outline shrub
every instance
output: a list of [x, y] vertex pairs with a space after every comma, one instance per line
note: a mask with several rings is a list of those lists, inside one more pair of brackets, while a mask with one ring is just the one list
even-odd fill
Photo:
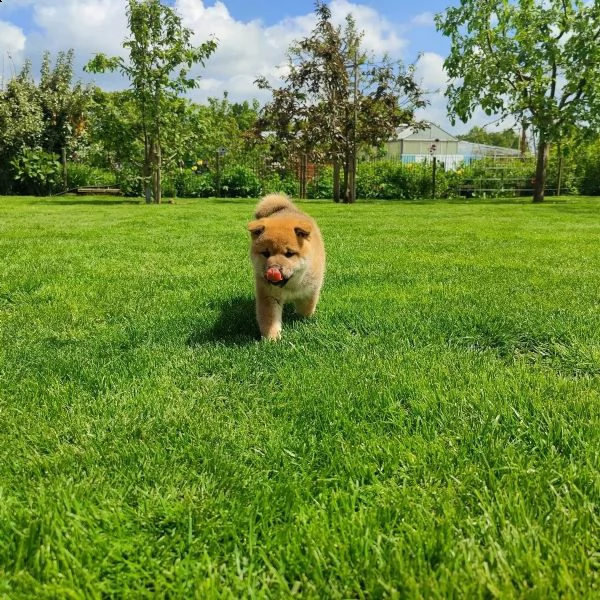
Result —
[[[586, 195], [592, 195], [596, 196], [600, 195], [600, 152], [589, 151], [584, 153], [580, 161], [577, 166], [576, 175], [580, 182], [579, 187], [580, 193]], [[599, 150], [598, 145], [595, 150]]]
[[67, 171], [68, 188], [87, 186], [110, 186], [115, 185], [115, 175], [110, 171], [80, 163], [69, 163]]
[[142, 178], [138, 170], [131, 165], [125, 165], [117, 172], [116, 181], [121, 190], [121, 192], [124, 196], [133, 197], [138, 197], [143, 195], [143, 191]]
[[49, 195], [58, 185], [61, 179], [61, 166], [56, 155], [48, 153], [40, 149], [24, 149], [20, 154], [11, 161], [11, 165], [14, 171], [14, 179], [21, 183], [21, 191], [26, 194], [43, 195]]
[[177, 173], [174, 178], [176, 196], [193, 198], [204, 197], [210, 197], [216, 195], [216, 187], [214, 177], [211, 172], [206, 172], [199, 174], [191, 170], [185, 170]]
[[256, 197], [262, 194], [262, 189], [260, 179], [253, 169], [242, 165], [236, 165], [226, 169], [221, 176], [221, 183], [220, 190], [222, 195], [229, 197]]
[[261, 182], [262, 194], [281, 192], [293, 197], [298, 191], [298, 182], [292, 175], [288, 174], [271, 173], [267, 176], [261, 178]]
[[333, 196], [333, 171], [332, 167], [328, 166], [327, 167], [321, 168], [316, 176], [310, 179], [307, 183], [307, 197], [311, 199], [331, 199]]
[[[357, 173], [357, 196], [361, 198], [382, 199], [415, 199], [431, 197], [432, 193], [432, 166], [430, 162], [404, 164], [400, 162], [390, 161], [360, 162]], [[440, 164], [437, 173], [437, 197], [441, 196], [439, 190], [447, 188], [443, 185], [444, 171]]]
[[524, 159], [514, 159], [500, 160], [488, 158], [473, 161], [470, 165], [459, 168], [456, 172], [458, 176], [455, 180], [457, 192], [474, 197], [497, 197], [530, 194], [535, 174], [535, 167], [534, 160], [530, 158]]

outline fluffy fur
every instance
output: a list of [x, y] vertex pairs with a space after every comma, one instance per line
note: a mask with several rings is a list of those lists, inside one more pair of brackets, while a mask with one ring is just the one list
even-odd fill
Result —
[[261, 200], [255, 209], [255, 220], [249, 223], [248, 228], [251, 235], [250, 255], [255, 274], [256, 300], [256, 315], [260, 331], [263, 338], [275, 340], [281, 336], [283, 305], [288, 302], [294, 303], [296, 311], [301, 315], [307, 317], [314, 313], [322, 286], [325, 268], [325, 251], [320, 231], [315, 221], [295, 206], [287, 196], [279, 194], [271, 194]]

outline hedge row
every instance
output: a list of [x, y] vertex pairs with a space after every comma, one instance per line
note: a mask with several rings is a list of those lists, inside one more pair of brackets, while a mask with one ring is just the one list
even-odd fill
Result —
[[[283, 170], [262, 174], [252, 167], [234, 164], [226, 166], [219, 175], [213, 171], [198, 172], [187, 167], [163, 174], [163, 193], [164, 197], [257, 197], [269, 192], [282, 191], [291, 195], [298, 195], [300, 185], [294, 174]], [[501, 161], [488, 159], [479, 160], [452, 170], [446, 170], [441, 162], [437, 164], [435, 184], [435, 198], [447, 198], [459, 196], [478, 197], [498, 197], [530, 194], [535, 173], [534, 158], [522, 160]], [[357, 198], [382, 199], [420, 199], [434, 197], [432, 161], [409, 164], [383, 160], [359, 163], [357, 175]], [[551, 161], [548, 172], [547, 189], [550, 194], [559, 190], [563, 194], [600, 195], [600, 179], [596, 176], [600, 169], [600, 158], [591, 153], [576, 162], [564, 160], [561, 168], [556, 160]], [[29, 157], [29, 163], [20, 165], [20, 177], [13, 182], [11, 193], [39, 194], [56, 193], [64, 189], [62, 170], [49, 156]], [[142, 196], [142, 183], [138, 173], [128, 169], [122, 169], [115, 175], [107, 171], [83, 164], [68, 164], [68, 188], [90, 185], [118, 185], [126, 196]], [[332, 197], [333, 173], [331, 167], [323, 167], [307, 183], [307, 197], [328, 199]]]

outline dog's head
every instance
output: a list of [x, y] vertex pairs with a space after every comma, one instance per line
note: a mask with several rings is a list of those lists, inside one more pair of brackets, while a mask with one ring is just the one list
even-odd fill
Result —
[[285, 287], [291, 279], [298, 276], [306, 270], [308, 258], [312, 252], [311, 243], [311, 234], [313, 227], [311, 221], [301, 216], [273, 216], [253, 221], [247, 226], [251, 236], [251, 258], [255, 269], [269, 284], [281, 287]]

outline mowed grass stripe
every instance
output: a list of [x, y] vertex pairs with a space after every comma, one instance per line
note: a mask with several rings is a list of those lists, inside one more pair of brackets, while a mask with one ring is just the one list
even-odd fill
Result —
[[570, 198], [535, 206], [521, 201], [361, 203], [351, 207], [321, 202], [301, 203], [320, 222], [329, 255], [326, 283], [316, 317], [305, 322], [286, 312], [283, 340], [276, 344], [257, 341], [246, 225], [252, 214], [253, 200], [182, 200], [173, 205], [153, 206], [110, 200], [3, 198], [0, 209], [0, 594], [9, 597], [316, 597], [595, 597], [599, 591], [600, 319], [598, 285], [600, 270], [600, 206], [596, 199]]

